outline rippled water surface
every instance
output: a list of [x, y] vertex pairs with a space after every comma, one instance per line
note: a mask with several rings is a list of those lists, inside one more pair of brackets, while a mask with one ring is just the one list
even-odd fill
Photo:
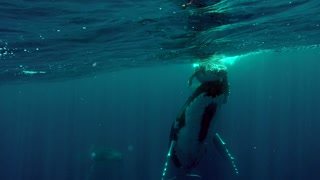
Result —
[[295, 51], [308, 48], [318, 48], [319, 43], [320, 17], [318, 11], [320, 7], [320, 0], [228, 0], [217, 0], [205, 1], [197, 0], [191, 5], [185, 9], [180, 6], [189, 1], [175, 0], [163, 0], [153, 1], [139, 0], [127, 1], [119, 0], [115, 1], [101, 0], [90, 1], [86, 0], [57, 0], [1, 0], [0, 5], [0, 79], [2, 83], [13, 82], [60, 80], [92, 75], [99, 73], [135, 67], [195, 62], [200, 60], [219, 59], [223, 57], [231, 57], [254, 53], [261, 53], [271, 51]]

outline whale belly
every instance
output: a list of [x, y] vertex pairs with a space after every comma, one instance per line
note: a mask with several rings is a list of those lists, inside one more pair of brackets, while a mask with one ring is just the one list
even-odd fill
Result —
[[223, 99], [223, 95], [217, 96], [218, 97], [207, 96], [206, 93], [202, 93], [185, 106], [183, 118], [177, 118], [173, 125], [174, 137], [175, 144], [172, 148], [172, 154], [171, 158], [176, 167], [190, 170], [196, 166], [200, 161], [205, 154], [206, 144], [207, 141], [212, 139], [214, 135], [214, 124], [217, 118], [217, 111], [222, 103]]

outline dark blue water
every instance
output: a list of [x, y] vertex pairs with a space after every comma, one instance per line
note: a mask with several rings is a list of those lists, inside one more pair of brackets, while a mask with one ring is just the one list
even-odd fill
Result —
[[[0, 90], [0, 112], [1, 116], [0, 127], [0, 174], [2, 179], [85, 179], [90, 171], [91, 164], [90, 157], [92, 146], [111, 147], [123, 153], [124, 163], [112, 173], [120, 173], [124, 176], [115, 179], [160, 179], [167, 150], [169, 131], [173, 120], [190, 92], [185, 83], [192, 71], [191, 65], [176, 66], [138, 69], [109, 73], [92, 78], [88, 78], [54, 83], [44, 83], [3, 86]], [[212, 147], [199, 169], [206, 179], [238, 179], [245, 180], [268, 179], [285, 180], [319, 179], [320, 147], [319, 139], [320, 133], [319, 128], [320, 102], [318, 78], [320, 65], [318, 61], [319, 51], [309, 51], [295, 53], [272, 53], [244, 58], [229, 67], [231, 90], [230, 100], [222, 109], [223, 120], [219, 126], [218, 130], [236, 159], [240, 173], [237, 177], [233, 175], [233, 171]], [[111, 174], [106, 167], [101, 176], [110, 178]], [[128, 150], [130, 145], [134, 150]]]
[[[242, 180], [317, 180], [320, 176], [318, 168], [320, 164], [320, 123], [319, 48], [319, 12], [320, 2], [316, 0], [282, 1], [222, 1], [215, 5], [210, 0], [205, 7], [198, 7], [207, 3], [200, 1], [184, 10], [180, 6], [184, 1], [93, 1], [44, 1], [2, 0], [0, 4], [0, 159], [0, 180], [91, 180], [95, 179], [120, 180], [160, 180], [166, 158], [171, 123], [192, 91], [187, 86], [187, 80], [193, 72], [191, 62], [205, 61], [227, 58], [231, 92], [229, 101], [222, 109], [223, 121], [219, 123], [218, 131], [226, 142], [238, 165], [239, 175], [235, 176], [232, 170], [211, 146], [206, 157], [197, 169], [205, 179]], [[123, 154], [123, 160], [118, 162], [94, 163], [91, 158], [91, 153], [98, 148], [111, 148]]]

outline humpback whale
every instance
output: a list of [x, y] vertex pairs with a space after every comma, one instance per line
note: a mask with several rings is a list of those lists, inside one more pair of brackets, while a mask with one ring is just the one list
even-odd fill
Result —
[[227, 102], [229, 94], [229, 85], [227, 77], [227, 71], [226, 67], [220, 64], [203, 63], [195, 65], [195, 73], [189, 78], [189, 86], [192, 86], [193, 80], [196, 76], [196, 78], [200, 84], [195, 90], [186, 102], [172, 124], [169, 141], [169, 149], [165, 165], [162, 176], [162, 180], [186, 179], [189, 177], [201, 178], [201, 176], [192, 172], [199, 163], [206, 153], [207, 144], [212, 142], [219, 152], [232, 166], [236, 174], [238, 174], [238, 170], [235, 164], [234, 159], [227, 148], [225, 143], [217, 132], [215, 126], [219, 116], [219, 110], [222, 104]]

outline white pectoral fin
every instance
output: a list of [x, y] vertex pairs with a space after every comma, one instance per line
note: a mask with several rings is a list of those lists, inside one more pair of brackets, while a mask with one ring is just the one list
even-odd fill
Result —
[[172, 149], [176, 142], [177, 141], [171, 141], [168, 153], [167, 154], [166, 161], [163, 172], [162, 176], [162, 180], [164, 180], [166, 176], [167, 171], [169, 162], [171, 155]]
[[187, 82], [188, 86], [189, 87], [194, 88], [194, 89], [200, 86], [202, 84], [198, 81], [194, 82], [194, 79], [196, 75], [196, 73], [194, 73], [189, 79]]
[[218, 133], [216, 133], [213, 139], [213, 143], [219, 152], [223, 157], [225, 159], [231, 164], [236, 174], [239, 174], [238, 170], [235, 164], [233, 156], [231, 155], [229, 151], [226, 147], [226, 143], [222, 140]]
[[166, 162], [164, 166], [162, 177], [162, 180], [188, 180], [202, 179], [202, 178], [199, 174], [188, 171], [187, 171], [184, 169], [182, 169], [175, 167], [170, 159], [171, 159], [173, 149], [177, 142], [175, 141], [171, 141], [170, 145], [166, 158]]
[[196, 73], [195, 73], [189, 78], [188, 82], [188, 86], [191, 87], [193, 82], [194, 76], [195, 78]]

